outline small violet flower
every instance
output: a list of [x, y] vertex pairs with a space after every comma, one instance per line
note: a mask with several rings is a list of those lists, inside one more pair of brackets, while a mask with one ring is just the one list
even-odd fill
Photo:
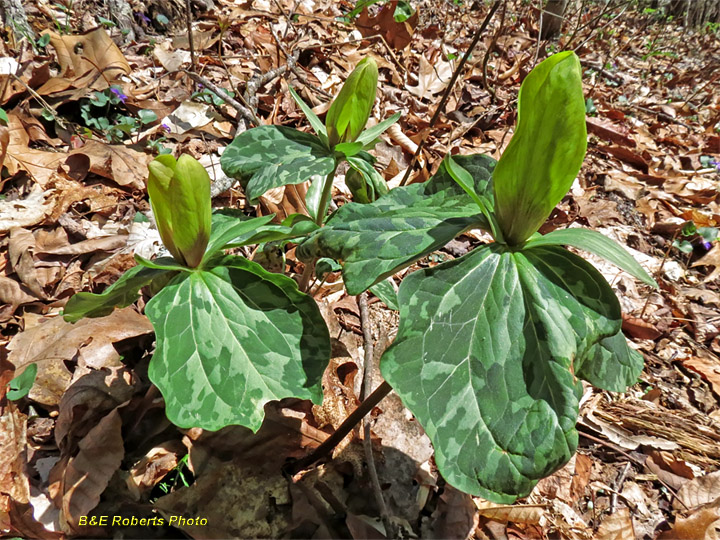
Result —
[[167, 132], [170, 132], [171, 130], [170, 126], [164, 123], [162, 123], [160, 127]]
[[127, 99], [127, 95], [126, 95], [117, 87], [112, 87], [110, 88], [111, 92], [117, 96], [123, 104], [124, 103], [125, 103]]
[[712, 160], [708, 163], [710, 163], [710, 165], [715, 166], [719, 173], [720, 171], [720, 161]]

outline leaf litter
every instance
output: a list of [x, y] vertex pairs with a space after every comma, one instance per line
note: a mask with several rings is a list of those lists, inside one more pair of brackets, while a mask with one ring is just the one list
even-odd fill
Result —
[[[621, 2], [570, 8], [561, 41], [537, 43], [538, 19], [530, 4], [510, 0], [494, 19], [452, 93], [444, 116], [429, 130], [433, 108], [485, 12], [469, 2], [410, 2], [416, 14], [396, 21], [397, 0], [363, 8], [352, 23], [338, 20], [354, 6], [322, 0], [298, 2], [254, 0], [241, 6], [220, 0], [214, 12], [195, 12], [195, 58], [206, 80], [252, 102], [266, 123], [298, 125], [299, 113], [286, 88], [291, 85], [321, 114], [357, 61], [371, 54], [382, 68], [376, 119], [401, 111], [405, 117], [377, 148], [386, 180], [399, 183], [421, 137], [430, 134], [413, 181], [423, 181], [436, 169], [445, 153], [487, 152], [496, 158], [509, 141], [519, 84], [536, 57], [558, 48], [575, 48], [583, 64], [589, 138], [588, 154], [576, 184], [541, 232], [580, 223], [622, 240], [661, 284], [654, 293], [595, 260], [622, 300], [625, 331], [647, 362], [639, 382], [624, 396], [588, 389], [581, 408], [579, 453], [516, 505], [498, 505], [454, 491], [437, 474], [426, 437], [399, 402], [387, 400], [372, 413], [372, 442], [393, 519], [410, 534], [431, 538], [715, 538], [718, 519], [718, 472], [720, 437], [719, 243], [705, 240], [697, 231], [720, 226], [716, 186], [720, 178], [720, 97], [713, 91], [720, 45], [716, 32], [688, 29], [650, 13], [624, 12]], [[2, 386], [29, 364], [38, 364], [37, 383], [23, 402], [0, 401], [0, 526], [3, 532], [28, 537], [107, 536], [111, 530], [78, 525], [82, 514], [171, 515], [196, 512], [209, 518], [214, 528], [180, 526], [185, 534], [196, 537], [384, 537], [370, 489], [359, 435], [350, 434], [330, 461], [290, 480], [281, 473], [286, 460], [302, 456], [325, 439], [358, 403], [362, 343], [355, 304], [332, 274], [315, 292], [334, 336], [333, 358], [324, 378], [325, 404], [320, 408], [292, 399], [268, 406], [268, 418], [257, 435], [236, 427], [213, 433], [177, 429], [166, 421], [162, 404], [147, 380], [147, 363], [152, 347], [152, 326], [132, 307], [69, 327], [57, 314], [75, 291], [101, 291], [133, 264], [132, 249], [147, 257], [157, 253], [159, 240], [152, 236], [144, 190], [147, 164], [161, 147], [202, 157], [216, 183], [218, 155], [247, 125], [234, 108], [181, 76], [192, 60], [183, 24], [138, 9], [142, 37], [127, 45], [116, 27], [88, 29], [79, 10], [58, 16], [69, 21], [72, 32], [50, 33], [46, 52], [5, 44], [0, 51], [14, 71], [0, 74], [0, 103], [9, 121], [0, 127], [0, 162], [3, 173], [0, 206], [0, 298]], [[78, 115], [97, 91], [118, 95], [129, 113], [152, 110], [157, 119], [112, 141]], [[257, 215], [303, 212], [306, 187], [299, 184], [260, 199]], [[375, 302], [371, 309], [376, 339], [387, 344], [397, 330], [397, 315]], [[216, 188], [216, 205], [255, 210], [232, 184]], [[415, 265], [426, 266], [464, 254], [479, 238], [470, 232], [458, 239], [457, 253], [448, 248]], [[27, 6], [37, 31], [54, 27], [49, 10]], [[300, 51], [297, 67], [247, 88], [287, 62], [286, 51]], [[185, 455], [194, 484], [167, 483]], [[127, 529], [139, 536], [173, 534], [173, 530]], [[277, 265], [295, 267], [294, 252], [288, 251]], [[333, 195], [336, 204], [348, 202], [340, 184]], [[611, 26], [602, 25], [603, 13], [616, 17]]]

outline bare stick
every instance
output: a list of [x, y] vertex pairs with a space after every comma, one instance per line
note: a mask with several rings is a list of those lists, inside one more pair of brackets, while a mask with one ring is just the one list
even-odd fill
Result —
[[311, 465], [329, 455], [332, 451], [354, 428], [361, 420], [365, 416], [387, 396], [392, 391], [392, 387], [385, 381], [349, 415], [332, 435], [328, 438], [310, 454], [302, 458], [291, 464], [286, 470], [291, 474], [296, 474], [310, 467]]
[[612, 514], [614, 513], [617, 503], [618, 492], [622, 489], [622, 486], [627, 476], [629, 470], [632, 464], [628, 461], [625, 465], [623, 469], [618, 476], [613, 486], [614, 491], [611, 494], [609, 504], [609, 513]]
[[399, 186], [404, 186], [407, 182], [411, 173], [429, 135], [430, 130], [434, 127], [448, 100], [451, 92], [468, 59], [488, 25], [492, 17], [500, 5], [500, 0], [495, 0], [489, 12], [476, 32], [472, 42], [466, 51], [454, 72], [449, 83], [446, 88], [441, 100], [434, 113], [430, 121], [429, 128], [426, 134], [421, 140], [409, 166], [406, 171]]
[[201, 84], [237, 111], [240, 116], [255, 126], [261, 125], [261, 122], [255, 114], [250, 108], [244, 106], [223, 91], [213, 83], [212, 83], [203, 77], [191, 71], [183, 70], [188, 76], [196, 82]]
[[[394, 538], [392, 523], [383, 496], [373, 456], [370, 421], [366, 416], [363, 420], [363, 427], [364, 431], [363, 444], [366, 461], [373, 491], [384, 527], [387, 538]], [[367, 293], [363, 292], [358, 297], [358, 303], [360, 315], [360, 322], [363, 334], [364, 360], [363, 370], [364, 369], [361, 393], [361, 399], [365, 399], [366, 395], [370, 390], [372, 385], [374, 347], [373, 343], [367, 298]]]
[[192, 31], [192, 19], [191, 4], [191, 0], [186, 0], [185, 4], [186, 10], [186, 23], [188, 35], [188, 39], [191, 58], [191, 71], [196, 72], [196, 63], [195, 56], [194, 43]]

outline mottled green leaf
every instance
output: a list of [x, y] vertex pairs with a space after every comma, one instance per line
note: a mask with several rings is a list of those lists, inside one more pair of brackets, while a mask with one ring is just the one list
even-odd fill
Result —
[[637, 262], [624, 248], [598, 231], [582, 228], [570, 228], [553, 231], [543, 236], [533, 238], [526, 243], [526, 247], [557, 245], [568, 245], [592, 253], [609, 261], [643, 282], [657, 288], [657, 283]]
[[595, 386], [608, 391], [623, 392], [636, 382], [643, 368], [644, 360], [640, 353], [630, 348], [625, 337], [621, 331], [613, 336], [605, 338], [591, 348], [587, 355], [575, 363], [575, 374]]
[[35, 381], [37, 373], [38, 367], [36, 363], [32, 363], [27, 365], [23, 372], [12, 379], [8, 384], [8, 389], [6, 393], [7, 400], [15, 401], [27, 396]]
[[[364, 152], [359, 155], [347, 158], [351, 168], [346, 175], [346, 184], [353, 195], [358, 194], [359, 198], [356, 202], [360, 202], [365, 204], [376, 200], [380, 197], [387, 194], [389, 190], [384, 178], [373, 166], [375, 159], [369, 154]], [[360, 182], [358, 182], [353, 171], [362, 177]]]
[[573, 362], [584, 357], [600, 339], [617, 334], [621, 325], [619, 303], [601, 275], [585, 260], [559, 247], [545, 247], [515, 252], [498, 243], [479, 248], [460, 258], [407, 276], [399, 290], [400, 326], [396, 340], [381, 359], [381, 372], [426, 430], [434, 445], [437, 467], [448, 482], [459, 489], [504, 504], [529, 493], [537, 481], [562, 466], [574, 453], [578, 438], [575, 427], [582, 388], [572, 373]]
[[335, 157], [316, 136], [281, 126], [260, 126], [246, 131], [237, 136], [226, 149], [221, 157], [221, 167], [228, 176], [239, 179], [244, 184], [249, 201], [254, 204], [260, 196], [270, 189], [285, 185], [302, 183], [315, 175], [326, 176], [335, 169]]
[[[394, 189], [371, 204], [345, 204], [329, 219], [326, 226], [312, 234], [298, 248], [299, 257], [306, 259], [328, 256], [342, 263], [346, 288], [350, 294], [358, 294], [379, 281], [394, 274], [400, 269], [439, 248], [463, 231], [474, 227], [487, 228], [487, 222], [475, 203], [444, 170], [440, 171], [427, 182]], [[490, 177], [495, 161], [486, 155], [457, 156], [457, 161], [473, 175], [476, 192], [485, 194], [490, 188]]]
[[162, 257], [151, 260], [145, 258], [135, 253], [134, 258], [138, 264], [151, 269], [171, 271], [171, 272], [178, 271], [188, 272], [193, 271], [179, 262], [171, 257]]
[[496, 214], [506, 242], [515, 246], [526, 240], [541, 226], [556, 205], [568, 191], [581, 166], [586, 150], [585, 104], [582, 89], [580, 60], [571, 50], [551, 56], [533, 69], [523, 82], [518, 99], [518, 119], [516, 131], [498, 163], [494, 173]]
[[138, 299], [139, 290], [155, 279], [167, 273], [167, 269], [151, 268], [139, 265], [128, 270], [114, 283], [101, 294], [96, 294], [84, 292], [78, 293], [71, 297], [63, 309], [63, 316], [66, 321], [73, 323], [85, 317], [101, 317], [109, 315], [116, 307], [123, 308], [133, 303]]
[[321, 377], [329, 359], [330, 349], [328, 331], [314, 300], [299, 292], [294, 281], [285, 276], [267, 272], [255, 263], [239, 257], [225, 257], [213, 268], [180, 275], [147, 303], [146, 312], [156, 330], [157, 348], [149, 367], [149, 377], [164, 395], [168, 419], [180, 427], [199, 427], [214, 431], [228, 425], [239, 424], [256, 431], [263, 421], [265, 402], [294, 396], [320, 403], [322, 399]]
[[397, 296], [397, 292], [393, 286], [391, 278], [388, 278], [375, 284], [369, 290], [376, 296], [385, 303], [388, 308], [392, 310], [398, 311], [399, 309]]

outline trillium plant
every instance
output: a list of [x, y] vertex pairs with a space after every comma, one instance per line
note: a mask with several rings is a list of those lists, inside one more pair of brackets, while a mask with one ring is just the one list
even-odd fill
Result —
[[[400, 313], [398, 336], [381, 359], [381, 373], [426, 430], [434, 445], [437, 467], [449, 483], [464, 491], [506, 504], [529, 493], [538, 480], [567, 463], [577, 446], [576, 424], [583, 380], [610, 391], [623, 391], [638, 379], [643, 358], [629, 347], [621, 331], [620, 305], [609, 285], [593, 266], [564, 246], [600, 255], [649, 285], [657, 285], [624, 249], [595, 231], [575, 227], [542, 235], [536, 232], [569, 189], [587, 151], [580, 63], [572, 51], [548, 57], [527, 76], [520, 90], [517, 129], [499, 162], [485, 155], [447, 157], [430, 181], [388, 190], [368, 151], [399, 114], [365, 130], [375, 99], [378, 71], [371, 58], [359, 63], [328, 110], [324, 124], [291, 89], [316, 135], [277, 126], [262, 126], [240, 133], [221, 157], [224, 172], [240, 179], [251, 202], [272, 188], [311, 180], [307, 199], [310, 216], [292, 216], [281, 225], [271, 223], [272, 216], [248, 219], [231, 210], [211, 212], [208, 174], [192, 157], [159, 156], [150, 166], [148, 190], [161, 237], [172, 258], [143, 259], [101, 294], [79, 293], [68, 302], [64, 315], [68, 321], [109, 314], [114, 307], [131, 305], [146, 284], [154, 294], [145, 309], [156, 331], [157, 345], [148, 373], [165, 398], [168, 416], [177, 426], [211, 429], [237, 423], [258, 430], [265, 402], [291, 396], [321, 402], [320, 378], [330, 355], [328, 331], [313, 299], [301, 292], [291, 278], [270, 272], [244, 257], [226, 254], [226, 249], [271, 241], [294, 242], [309, 268], [321, 260], [339, 262], [348, 294], [374, 291], [396, 272], [435, 251], [466, 230], [482, 227], [495, 239], [457, 259], [410, 274], [403, 280], [396, 298]], [[326, 218], [334, 176], [342, 160], [351, 166], [346, 178], [355, 199]]]

